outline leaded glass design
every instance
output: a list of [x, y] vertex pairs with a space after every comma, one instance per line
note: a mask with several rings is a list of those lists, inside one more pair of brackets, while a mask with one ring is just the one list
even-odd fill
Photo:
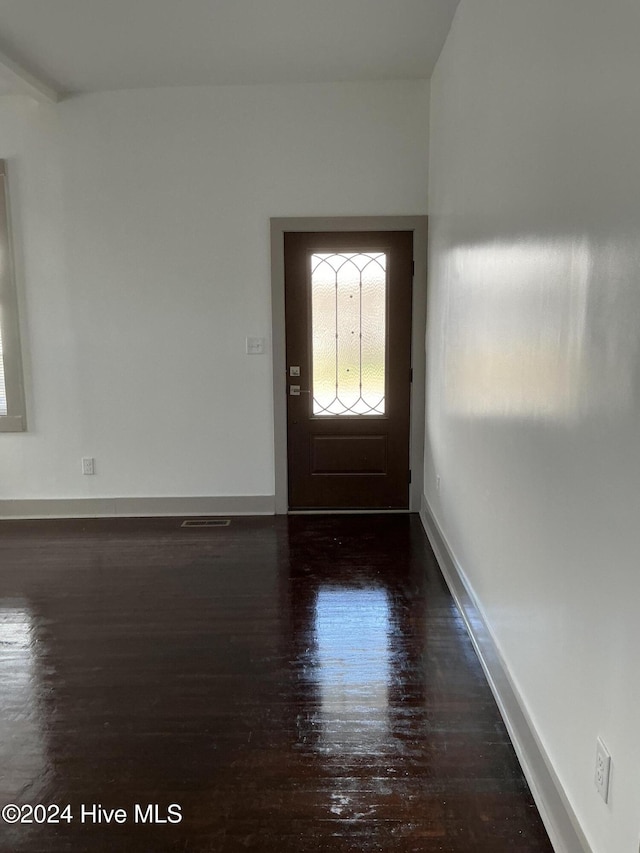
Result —
[[317, 416], [368, 415], [385, 415], [386, 267], [386, 254], [378, 252], [366, 253], [341, 253], [313, 254], [311, 259], [312, 321], [312, 368], [313, 414]]

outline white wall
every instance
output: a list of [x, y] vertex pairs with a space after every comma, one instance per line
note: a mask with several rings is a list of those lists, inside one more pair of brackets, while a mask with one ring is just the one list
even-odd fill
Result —
[[[640, 663], [640, 568], [640, 50], [640, 7], [635, 0], [463, 0], [432, 82], [430, 186], [431, 238], [427, 498], [478, 599], [523, 700], [591, 845], [599, 853], [637, 853], [640, 836]], [[593, 783], [597, 736], [601, 734], [614, 759], [610, 804], [600, 800]]]
[[[424, 214], [427, 188], [428, 82], [168, 89], [112, 93], [76, 98], [51, 108], [18, 99], [0, 99], [0, 157], [8, 158], [26, 360], [29, 432], [0, 436], [0, 498], [240, 495], [274, 494], [271, 358], [245, 355], [245, 336], [271, 336], [269, 216]], [[80, 456], [95, 456], [97, 476], [81, 476]]]

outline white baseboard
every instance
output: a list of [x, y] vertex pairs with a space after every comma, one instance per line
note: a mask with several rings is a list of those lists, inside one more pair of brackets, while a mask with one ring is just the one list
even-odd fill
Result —
[[423, 495], [420, 513], [422, 523], [441, 570], [463, 619], [502, 716], [535, 801], [556, 853], [592, 853], [574, 812], [537, 734], [522, 700], [509, 675], [508, 669], [496, 645], [471, 587], [462, 568], [457, 561], [445, 537], [426, 500]]
[[275, 496], [222, 496], [200, 497], [98, 498], [0, 500], [0, 519], [28, 519], [96, 517], [194, 516], [247, 515], [272, 515], [275, 511]]

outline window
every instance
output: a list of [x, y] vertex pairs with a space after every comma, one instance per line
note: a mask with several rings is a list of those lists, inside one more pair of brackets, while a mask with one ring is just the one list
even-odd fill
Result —
[[23, 390], [17, 303], [11, 250], [6, 185], [6, 162], [0, 159], [0, 432], [13, 432], [25, 430], [24, 394]]

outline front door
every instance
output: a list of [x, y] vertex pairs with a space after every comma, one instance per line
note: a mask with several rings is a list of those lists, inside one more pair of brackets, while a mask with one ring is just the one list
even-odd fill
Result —
[[409, 509], [409, 445], [411, 377], [411, 321], [413, 258], [413, 232], [381, 232], [285, 233], [285, 307], [286, 321], [288, 464], [289, 509]]

